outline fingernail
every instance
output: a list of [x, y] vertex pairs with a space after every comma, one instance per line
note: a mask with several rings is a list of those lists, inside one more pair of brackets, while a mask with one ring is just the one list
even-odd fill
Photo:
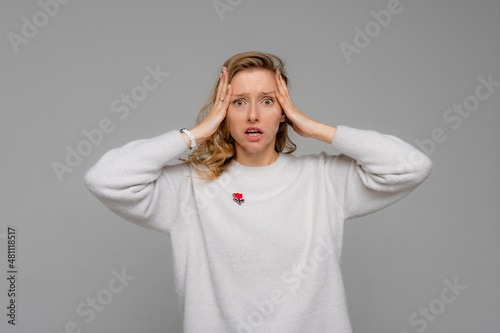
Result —
[[222, 74], [221, 72], [219, 78], [221, 78]]
[[228, 86], [228, 91], [230, 87], [230, 83]]

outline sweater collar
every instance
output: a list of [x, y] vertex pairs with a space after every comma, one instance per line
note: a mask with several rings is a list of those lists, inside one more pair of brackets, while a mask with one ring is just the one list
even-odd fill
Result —
[[233, 159], [230, 166], [229, 170], [235, 175], [239, 177], [262, 177], [272, 175], [276, 175], [279, 171], [283, 169], [287, 159], [289, 158], [288, 154], [284, 154], [280, 152], [277, 160], [270, 164], [265, 166], [260, 166], [256, 167], [246, 166], [239, 163]]

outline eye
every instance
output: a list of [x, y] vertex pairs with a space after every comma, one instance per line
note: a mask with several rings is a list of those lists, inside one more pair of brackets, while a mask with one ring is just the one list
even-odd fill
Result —
[[241, 102], [241, 103], [244, 101], [240, 100], [236, 100], [232, 102], [234, 103], [232, 104], [235, 104], [236, 106], [240, 106], [243, 104], [237, 104]]
[[[270, 105], [272, 105], [273, 101], [273, 99], [271, 98], [269, 98], [264, 101], [265, 103], [265, 104], [269, 106]], [[268, 103], [265, 102], [270, 102]]]
[[[273, 104], [274, 100], [272, 98], [268, 98], [264, 100], [264, 104], [267, 106], [269, 106]], [[233, 100], [233, 104], [237, 106], [242, 106], [244, 102], [243, 100], [239, 99], [234, 101]]]

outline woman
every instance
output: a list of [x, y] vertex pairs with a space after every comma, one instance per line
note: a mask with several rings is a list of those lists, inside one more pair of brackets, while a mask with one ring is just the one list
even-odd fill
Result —
[[[409, 144], [391, 135], [343, 126], [332, 127], [313, 120], [293, 106], [287, 86], [288, 81], [282, 60], [272, 55], [259, 52], [246, 52], [235, 55], [226, 61], [210, 98], [201, 110], [195, 127], [189, 130], [172, 130], [156, 137], [134, 141], [106, 153], [85, 175], [85, 182], [89, 190], [114, 212], [131, 222], [168, 234], [172, 242], [175, 279], [179, 308], [184, 316], [184, 332], [280, 332], [295, 333], [351, 332], [340, 265], [344, 221], [380, 210], [403, 198], [425, 180], [431, 172], [432, 163], [427, 156]], [[342, 154], [336, 155], [323, 153], [297, 157], [290, 155], [296, 148], [287, 135], [288, 125], [301, 136], [323, 141]], [[166, 165], [196, 146], [187, 163]]]

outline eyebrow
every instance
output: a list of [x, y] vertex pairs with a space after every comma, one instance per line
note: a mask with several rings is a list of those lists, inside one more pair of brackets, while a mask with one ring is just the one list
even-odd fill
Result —
[[[274, 94], [274, 91], [266, 92], [261, 91], [259, 94], [260, 95], [270, 95]], [[249, 94], [245, 92], [246, 93], [238, 94], [234, 94], [231, 96], [236, 97], [245, 96]]]

